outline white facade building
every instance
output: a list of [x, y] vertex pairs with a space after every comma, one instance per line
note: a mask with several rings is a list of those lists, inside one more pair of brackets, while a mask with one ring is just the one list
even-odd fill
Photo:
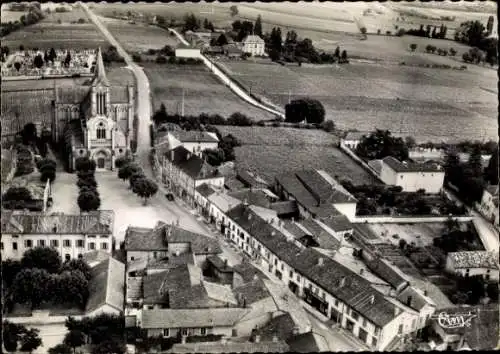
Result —
[[498, 185], [494, 186], [491, 185], [484, 189], [481, 201], [478, 207], [479, 211], [488, 219], [494, 223], [494, 225], [498, 226], [499, 214], [499, 209], [498, 205], [499, 199], [499, 190]]
[[18, 211], [2, 211], [2, 227], [1, 254], [3, 259], [21, 259], [25, 251], [37, 247], [50, 247], [57, 250], [63, 260], [82, 258], [86, 252], [100, 250], [111, 254], [113, 243], [113, 211], [102, 211], [78, 215], [48, 215], [41, 213], [33, 213]]
[[369, 135], [369, 133], [361, 132], [348, 132], [345, 137], [341, 139], [341, 143], [340, 144], [344, 147], [348, 148], [354, 151], [357, 147], [361, 141], [363, 137]]
[[260, 37], [256, 35], [249, 35], [243, 40], [242, 45], [242, 50], [244, 53], [248, 53], [253, 56], [261, 56], [265, 55], [265, 44], [264, 40]]
[[426, 193], [431, 194], [439, 193], [443, 187], [445, 172], [439, 165], [429, 164], [420, 164], [401, 162], [394, 158], [389, 156], [381, 160], [381, 164], [380, 177], [385, 184], [399, 186], [406, 192], [415, 192], [421, 189], [424, 189]]
[[463, 276], [475, 276], [479, 275], [484, 277], [487, 281], [494, 281], [498, 282], [499, 278], [499, 271], [498, 258], [495, 258], [493, 253], [486, 251], [465, 251], [461, 252], [450, 252], [447, 256], [445, 269], [449, 272]]

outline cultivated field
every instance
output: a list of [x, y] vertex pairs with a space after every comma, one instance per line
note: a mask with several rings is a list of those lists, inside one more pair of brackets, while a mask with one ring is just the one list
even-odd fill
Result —
[[239, 81], [254, 94], [262, 96], [281, 106], [285, 105], [289, 100], [307, 96], [320, 100], [325, 107], [327, 119], [333, 120], [339, 128], [369, 131], [375, 128], [389, 129], [398, 134], [414, 136], [418, 141], [493, 138], [497, 138], [497, 109], [496, 80], [492, 69], [473, 68], [463, 71], [353, 62], [347, 65], [333, 65], [317, 66], [307, 65], [286, 67], [271, 63], [265, 64], [248, 61], [226, 61], [221, 64], [230, 75]]
[[240, 167], [256, 172], [269, 182], [273, 181], [275, 176], [283, 172], [304, 169], [323, 169], [335, 177], [348, 178], [355, 184], [370, 183], [376, 183], [375, 179], [367, 172], [334, 146], [336, 140], [334, 136], [321, 130], [312, 130], [288, 128], [251, 127], [217, 126], [222, 134], [233, 134], [243, 145], [235, 149], [236, 157], [236, 164]]
[[20, 44], [27, 48], [38, 48], [42, 50], [53, 48], [64, 49], [77, 49], [96, 48], [100, 46], [104, 48], [108, 46], [108, 43], [94, 25], [90, 24], [73, 24], [69, 25], [46, 23], [39, 23], [34, 25], [25, 27], [18, 31], [13, 32], [2, 38], [2, 46], [7, 46], [11, 48], [19, 48]]
[[183, 91], [184, 93], [184, 109], [185, 115], [198, 115], [202, 113], [218, 114], [226, 118], [237, 111], [245, 114], [255, 120], [266, 120], [274, 118], [273, 114], [269, 114], [262, 110], [254, 107], [244, 101], [226, 87], [203, 65], [188, 66], [184, 65], [180, 65], [144, 63], [143, 65], [146, 73], [150, 81], [151, 90], [155, 109], [158, 109], [163, 102], [169, 113], [181, 113]]
[[154, 49], [160, 49], [169, 44], [172, 48], [176, 48], [179, 42], [176, 36], [171, 34], [167, 31], [159, 27], [141, 24], [132, 24], [121, 20], [107, 19], [103, 17], [103, 21], [108, 29], [112, 34], [122, 45], [127, 51], [146, 51], [151, 48]]
[[27, 14], [27, 12], [19, 11], [15, 11], [3, 10], [2, 8], [1, 13], [1, 23], [5, 23], [18, 21], [21, 17], [22, 16]]
[[86, 13], [82, 8], [78, 7], [66, 7], [71, 11], [63, 12], [55, 12], [55, 8], [51, 9], [51, 13], [44, 13], [45, 18], [40, 23], [54, 23], [69, 24], [74, 23], [81, 19], [85, 19], [85, 22], [90, 22]]

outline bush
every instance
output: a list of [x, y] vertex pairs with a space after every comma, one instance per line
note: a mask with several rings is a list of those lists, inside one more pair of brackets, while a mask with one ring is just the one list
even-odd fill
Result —
[[167, 62], [167, 61], [166, 57], [160, 55], [158, 56], [157, 56], [155, 61], [156, 61], [157, 64], [166, 64]]

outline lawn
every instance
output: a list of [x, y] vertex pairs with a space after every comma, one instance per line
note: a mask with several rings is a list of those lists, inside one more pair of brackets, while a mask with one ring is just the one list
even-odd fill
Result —
[[182, 65], [143, 63], [144, 69], [150, 81], [151, 91], [153, 98], [155, 109], [158, 109], [163, 102], [169, 113], [181, 113], [183, 91], [184, 93], [184, 109], [185, 115], [198, 115], [202, 113], [217, 114], [227, 117], [236, 112], [240, 112], [245, 114], [256, 121], [263, 120], [274, 119], [273, 115], [252, 106], [241, 99], [222, 83], [203, 65], [196, 65], [190, 66]]
[[351, 179], [354, 184], [368, 183], [376, 183], [375, 178], [354, 162], [346, 155], [334, 146], [336, 140], [333, 135], [320, 130], [310, 130], [289, 128], [217, 126], [222, 134], [232, 134], [242, 142], [242, 146], [235, 148], [236, 164], [240, 167], [256, 172], [267, 181], [272, 183], [276, 175], [289, 171], [304, 169], [318, 169], [325, 170], [334, 177], [336, 176]]
[[179, 42], [175, 35], [171, 35], [167, 30], [154, 26], [139, 24], [131, 24], [125, 21], [110, 19], [104, 19], [107, 28], [112, 34], [122, 45], [127, 51], [146, 51], [151, 48], [156, 49], [160, 49], [167, 45], [176, 48]]
[[301, 66], [283, 66], [271, 63], [254, 63], [250, 61], [224, 61], [221, 66], [230, 75], [241, 83], [254, 94], [269, 99], [276, 104], [283, 106], [290, 100], [306, 96], [320, 100], [326, 108], [326, 119], [333, 120], [339, 128], [369, 131], [375, 128], [389, 129], [398, 134], [414, 136], [419, 141], [444, 141], [466, 139], [497, 138], [497, 98], [496, 80], [491, 69], [473, 67], [463, 71], [414, 67], [395, 65], [353, 62], [347, 65]]
[[19, 48], [20, 44], [27, 48], [38, 48], [42, 50], [53, 48], [66, 49], [81, 49], [103, 47], [110, 45], [93, 24], [65, 24], [39, 23], [31, 26], [25, 27], [2, 38], [2, 46], [7, 46], [11, 48]]

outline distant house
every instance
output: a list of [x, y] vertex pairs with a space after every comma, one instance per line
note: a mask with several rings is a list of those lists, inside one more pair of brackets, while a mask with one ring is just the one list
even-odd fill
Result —
[[362, 132], [348, 132], [345, 137], [341, 139], [341, 146], [343, 146], [352, 150], [355, 150], [361, 141], [363, 137], [368, 135], [370, 133]]
[[282, 174], [276, 177], [275, 186], [275, 190], [279, 196], [285, 199], [296, 201], [301, 216], [305, 218], [311, 217], [316, 218], [326, 217], [340, 213], [346, 216], [350, 220], [355, 218], [356, 206], [357, 200], [336, 181], [324, 171], [310, 170], [304, 170], [295, 172], [287, 173]]
[[202, 57], [200, 48], [193, 47], [184, 45], [181, 45], [175, 49], [175, 56], [178, 58], [200, 58]]
[[37, 173], [33, 173], [26, 176], [14, 177], [10, 183], [7, 188], [12, 187], [24, 187], [30, 192], [32, 200], [26, 203], [26, 209], [31, 211], [35, 211], [46, 212], [48, 207], [52, 204], [51, 184], [49, 179], [44, 183], [40, 181], [40, 175]]
[[232, 43], [223, 46], [224, 52], [225, 55], [230, 58], [239, 58], [242, 56], [243, 52], [236, 44], [230, 44]]
[[482, 275], [486, 280], [493, 281], [499, 281], [499, 273], [498, 258], [495, 259], [495, 257], [493, 253], [486, 251], [464, 251], [462, 252], [450, 252], [447, 256], [445, 269], [449, 272], [463, 276], [471, 276]]
[[3, 258], [21, 259], [25, 251], [34, 247], [49, 247], [57, 250], [63, 260], [81, 258], [87, 252], [98, 250], [108, 253], [112, 252], [113, 223], [114, 215], [113, 211], [100, 211], [81, 214], [77, 215], [51, 214], [17, 211], [3, 211], [1, 216], [2, 254]]
[[124, 305], [125, 269], [125, 265], [114, 258], [109, 257], [91, 268], [91, 272], [92, 276], [89, 283], [89, 298], [87, 302], [85, 311], [87, 316], [97, 316], [101, 314], [120, 315], [124, 312]]
[[488, 219], [497, 226], [499, 225], [499, 190], [498, 185], [490, 185], [484, 189], [481, 201], [478, 207], [479, 211]]
[[242, 51], [249, 54], [253, 56], [263, 56], [265, 53], [265, 43], [263, 39], [259, 36], [255, 35], [248, 35], [242, 42], [243, 46], [242, 47]]
[[441, 166], [437, 164], [421, 164], [406, 162], [401, 162], [392, 156], [388, 156], [381, 160], [380, 178], [385, 184], [399, 186], [406, 192], [415, 192], [421, 189], [425, 190], [426, 193], [433, 194], [439, 193], [443, 186], [445, 172]]
[[172, 131], [169, 131], [157, 137], [155, 144], [155, 148], [161, 151], [165, 151], [173, 149], [179, 146], [183, 146], [188, 150], [200, 157], [201, 157], [204, 150], [211, 149], [217, 149], [219, 141], [215, 133], [200, 131], [193, 131], [176, 130]]
[[207, 184], [222, 188], [224, 185], [224, 177], [219, 174], [217, 169], [209, 164], [203, 159], [183, 146], [179, 146], [168, 151], [161, 156], [162, 181], [169, 186], [174, 192], [186, 200], [189, 204], [194, 205], [195, 199], [195, 189], [202, 184]]

